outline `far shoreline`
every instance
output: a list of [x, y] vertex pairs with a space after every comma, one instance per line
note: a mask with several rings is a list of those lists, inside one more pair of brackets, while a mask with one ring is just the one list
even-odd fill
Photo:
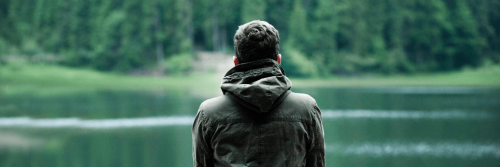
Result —
[[[90, 69], [63, 67], [65, 66], [32, 64], [12, 65], [9, 64], [0, 66], [0, 96], [5, 95], [11, 95], [27, 93], [45, 95], [51, 95], [82, 92], [108, 90], [115, 91], [161, 91], [176, 92], [182, 94], [192, 94], [210, 97], [214, 95], [220, 94], [220, 85], [222, 77], [220, 73], [210, 72], [194, 72], [186, 76], [176, 75], [160, 77], [150, 76], [125, 75], [109, 72], [101, 72]], [[446, 72], [422, 74], [415, 74], [403, 75], [399, 74], [393, 75], [385, 75], [377, 74], [352, 77], [342, 76], [332, 76], [321, 78], [289, 78], [292, 82], [292, 88], [316, 88], [371, 87], [470, 87], [493, 88], [500, 88], [500, 66], [489, 66], [476, 69], [470, 69], [452, 72]]]

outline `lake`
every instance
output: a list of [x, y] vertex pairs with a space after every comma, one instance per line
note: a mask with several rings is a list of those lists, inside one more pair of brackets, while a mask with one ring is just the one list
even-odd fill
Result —
[[[192, 166], [191, 147], [191, 125], [200, 103], [210, 97], [179, 93], [160, 91], [94, 91], [63, 95], [42, 95], [32, 94], [0, 95], [0, 166], [26, 167], [31, 166], [70, 167], [133, 166], [170, 166], [177, 167]], [[292, 91], [309, 94], [315, 98], [322, 111], [325, 134], [327, 166], [386, 167], [397, 166], [424, 167], [437, 166], [500, 166], [500, 89], [455, 87], [397, 87], [393, 88], [324, 88], [292, 89]]]

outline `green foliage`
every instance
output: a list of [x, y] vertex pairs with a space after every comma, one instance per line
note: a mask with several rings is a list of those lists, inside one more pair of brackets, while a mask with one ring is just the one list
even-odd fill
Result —
[[[86, 1], [74, 0], [70, 1], [60, 0], [43, 0], [37, 1], [25, 0], [3, 2], [2, 10], [0, 15], [1, 25], [12, 23], [7, 26], [0, 26], [0, 39], [4, 39], [15, 48], [19, 48], [17, 53], [14, 48], [10, 51], [0, 50], [0, 54], [26, 55], [30, 56], [41, 54], [58, 54], [63, 55], [62, 64], [73, 66], [90, 66], [100, 70], [113, 70], [126, 72], [132, 69], [155, 63], [157, 47], [166, 55], [171, 55], [189, 50], [191, 40], [187, 38], [187, 23], [183, 16], [188, 12], [186, 2], [177, 0], [155, 1], [125, 0], [126, 1], [106, 0], [99, 1], [95, 0]], [[155, 19], [159, 20], [158, 31], [155, 33]], [[160, 15], [155, 15], [155, 10], [159, 11]]]
[[191, 55], [188, 53], [182, 53], [184, 54], [174, 55], [172, 56], [168, 59], [167, 59], [165, 63], [167, 68], [166, 70], [168, 70], [166, 72], [173, 75], [182, 75], [188, 72], [192, 67], [191, 59]]
[[468, 65], [477, 67], [479, 64], [481, 56], [481, 48], [484, 48], [485, 44], [486, 44], [484, 38], [480, 36], [476, 20], [474, 20], [473, 16], [469, 8], [464, 0], [457, 0], [454, 5], [453, 17], [452, 21], [454, 26], [454, 33], [451, 39], [452, 40], [452, 44], [455, 48], [455, 61], [453, 61], [453, 67], [458, 68]]
[[40, 50], [37, 43], [33, 40], [31, 39], [27, 39], [26, 42], [23, 43], [22, 50], [23, 54], [24, 54], [31, 57], [32, 56], [40, 53]]
[[291, 47], [287, 47], [286, 50], [285, 54], [282, 54], [282, 66], [286, 72], [287, 76], [306, 77], [317, 77], [319, 73], [318, 72], [318, 68], [316, 63], [310, 60], [303, 54], [299, 51]]
[[1, 38], [0, 39], [0, 58], [1, 60], [1, 55], [6, 54], [4, 53], [8, 53], [8, 49], [10, 48], [8, 43], [4, 40]]
[[95, 57], [92, 52], [90, 52], [86, 50], [80, 49], [79, 51], [75, 52], [71, 52], [67, 53], [65, 59], [63, 63], [66, 65], [71, 66], [81, 66], [87, 64], [89, 64], [93, 59]]
[[289, 20], [290, 18], [289, 25], [289, 36], [290, 36], [287, 42], [296, 47], [302, 52], [308, 50], [306, 49], [309, 39], [309, 34], [307, 24], [306, 15], [306, 11], [303, 9], [301, 0], [295, 0], [293, 5], [293, 9], [290, 15]]
[[32, 57], [39, 55], [62, 55], [61, 64], [70, 66], [91, 67], [104, 71], [119, 71], [126, 72], [132, 69], [159, 64], [172, 55], [192, 52], [194, 47], [198, 50], [232, 51], [232, 38], [239, 25], [255, 19], [266, 20], [279, 30], [281, 43], [289, 45], [281, 48], [293, 48], [292, 54], [301, 55], [317, 65], [317, 75], [344, 74], [355, 74], [367, 72], [396, 73], [428, 72], [458, 70], [468, 66], [475, 68], [490, 60], [495, 63], [500, 63], [500, 2], [489, 0], [409, 0], [405, 1], [395, 0], [378, 1], [374, 0], [247, 0], [240, 1], [224, 0], [119, 0], [2, 0], [0, 4], [0, 55], [16, 55]]
[[404, 51], [403, 51], [399, 49], [393, 49], [395, 50], [391, 50], [387, 53], [387, 57], [380, 62], [378, 63], [382, 66], [381, 67], [382, 72], [387, 73], [394, 73], [400, 71], [400, 72], [404, 72], [411, 73], [416, 72], [416, 70], [413, 64], [409, 61], [407, 56]]

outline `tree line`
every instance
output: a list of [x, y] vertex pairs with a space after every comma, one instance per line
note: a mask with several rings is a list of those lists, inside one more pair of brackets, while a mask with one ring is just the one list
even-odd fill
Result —
[[198, 50], [222, 52], [233, 52], [233, 36], [239, 25], [255, 19], [268, 21], [280, 31], [281, 52], [284, 57], [283, 65], [290, 75], [307, 77], [335, 74], [353, 74], [363, 72], [398, 73], [428, 72], [456, 70], [466, 67], [477, 67], [485, 63], [500, 63], [500, 2], [495, 0], [292, 0], [117, 0], [0, 0], [0, 56], [17, 55], [31, 56], [40, 55], [53, 55], [60, 59], [59, 63], [70, 66], [86, 66], [105, 71], [112, 70], [126, 72], [140, 67], [162, 66], [165, 60], [179, 55], [192, 55]]

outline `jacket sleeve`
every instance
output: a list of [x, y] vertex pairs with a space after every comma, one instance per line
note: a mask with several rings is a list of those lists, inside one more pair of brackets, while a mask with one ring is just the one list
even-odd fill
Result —
[[316, 103], [313, 108], [313, 114], [314, 124], [310, 125], [312, 126], [310, 131], [311, 137], [309, 143], [310, 141], [310, 147], [306, 155], [306, 166], [309, 167], [324, 167], [325, 165], [325, 153], [324, 132], [322, 123], [322, 119], [321, 112]]
[[207, 128], [204, 124], [205, 122], [202, 109], [200, 105], [200, 108], [195, 118], [192, 129], [192, 142], [193, 146], [192, 148], [193, 152], [192, 157], [193, 155], [193, 166], [196, 167], [209, 167], [214, 166], [213, 159], [213, 150], [210, 145], [210, 139], [206, 136]]

